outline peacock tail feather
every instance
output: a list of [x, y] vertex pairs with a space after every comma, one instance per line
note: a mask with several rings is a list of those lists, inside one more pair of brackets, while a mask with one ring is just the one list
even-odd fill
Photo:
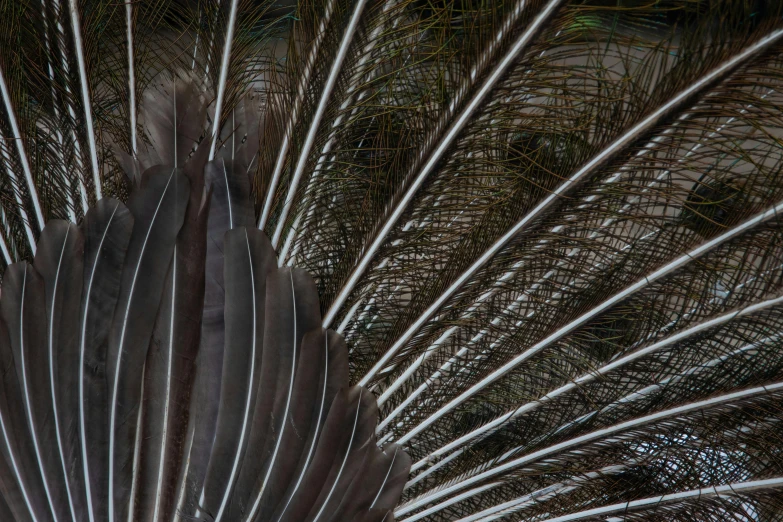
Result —
[[421, 521], [783, 521], [783, 18], [783, 3], [747, 0], [0, 0], [0, 521], [412, 522]]

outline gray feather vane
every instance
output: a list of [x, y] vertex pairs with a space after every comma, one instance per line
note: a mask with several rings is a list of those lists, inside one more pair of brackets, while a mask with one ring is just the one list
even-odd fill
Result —
[[0, 0], [0, 521], [86, 522], [701, 521], [783, 522], [783, 34], [783, 4], [749, 0]]

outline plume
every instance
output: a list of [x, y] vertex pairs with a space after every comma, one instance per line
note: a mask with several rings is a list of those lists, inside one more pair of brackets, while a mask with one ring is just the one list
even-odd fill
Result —
[[396, 521], [783, 520], [783, 221], [783, 7], [755, 0], [141, 0], [0, 0], [0, 519], [19, 521], [391, 522]]

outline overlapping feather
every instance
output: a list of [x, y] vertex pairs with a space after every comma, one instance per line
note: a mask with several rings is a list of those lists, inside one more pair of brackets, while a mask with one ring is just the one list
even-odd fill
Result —
[[[412, 473], [396, 515], [399, 520], [579, 520], [607, 516], [704, 519], [773, 519], [781, 510], [780, 359], [781, 237], [781, 12], [774, 4], [728, 0], [455, 2], [430, 0], [301, 2], [296, 6], [262, 2], [44, 2], [29, 2], [2, 2], [2, 207], [0, 233], [6, 265], [32, 254], [44, 219], [83, 216], [82, 193], [126, 198], [131, 186], [118, 164], [184, 168], [207, 157], [205, 194], [191, 193], [188, 204], [205, 239], [204, 309], [196, 358], [194, 338], [183, 339], [182, 353], [164, 348], [200, 302], [196, 282], [190, 311], [177, 315], [176, 273], [201, 252], [192, 236], [181, 250], [185, 226], [160, 254], [160, 283], [149, 291], [162, 297], [143, 392], [138, 370], [121, 376], [130, 385], [126, 438], [139, 418], [154, 440], [121, 457], [166, 483], [127, 480], [143, 519], [201, 515], [233, 520], [361, 519], [365, 512], [384, 519], [408, 464], [397, 443], [413, 458]], [[3, 361], [8, 400], [0, 410], [4, 426], [38, 429], [32, 440], [3, 430], [4, 478], [25, 463], [21, 485], [3, 480], [3, 509], [14, 514], [71, 507], [46, 493], [47, 480], [69, 485], [60, 459], [73, 459], [72, 430], [61, 421], [39, 430], [35, 421], [61, 397], [37, 397], [27, 412], [15, 330], [21, 303], [57, 298], [20, 294], [18, 278], [34, 269], [13, 266], [5, 271], [2, 300], [9, 337]], [[288, 351], [268, 333], [269, 298], [288, 304], [283, 285], [262, 289], [242, 307], [222, 291], [241, 271], [224, 269], [240, 258], [226, 256], [224, 236], [264, 243], [256, 224], [271, 238], [258, 270], [295, 280], [301, 272], [272, 264], [305, 267], [316, 280], [291, 295], [308, 295], [307, 328], [293, 330]], [[105, 291], [82, 297], [82, 356], [91, 361], [84, 419], [112, 406], [93, 393], [120, 358], [105, 355], [107, 330], [85, 304], [93, 301], [107, 319], [128, 299], [112, 256], [104, 266]], [[105, 199], [85, 222], [84, 289], [100, 227], [124, 259], [130, 220], [126, 209], [119, 228], [110, 228], [107, 209], [124, 209]], [[199, 108], [177, 145], [154, 122], [173, 116], [175, 84], [194, 85], [183, 98]], [[224, 305], [244, 329], [256, 318], [256, 344], [224, 352]], [[327, 369], [346, 377], [369, 388], [338, 392]], [[371, 500], [355, 493], [360, 475], [384, 492]], [[190, 396], [164, 385], [176, 375], [196, 382]], [[92, 493], [95, 521], [107, 496], [98, 479]], [[39, 437], [57, 449], [31, 461]], [[378, 397], [380, 423], [372, 426], [371, 393]], [[350, 355], [346, 363], [337, 335], [320, 327], [344, 333]], [[252, 394], [254, 381], [276, 390], [259, 398]], [[212, 462], [212, 447], [224, 447], [231, 458]], [[35, 376], [55, 391], [63, 381], [42, 374]], [[170, 405], [178, 428], [168, 432], [165, 418]], [[110, 442], [113, 430], [81, 439]], [[292, 425], [276, 427], [282, 411], [291, 415]], [[300, 380], [316, 382], [320, 388], [290, 388]], [[247, 456], [248, 467], [220, 469]], [[285, 438], [301, 425], [308, 437]], [[298, 456], [275, 466], [279, 452]], [[144, 164], [148, 151], [180, 151], [161, 154]], [[118, 149], [130, 156], [120, 163], [110, 151]], [[262, 367], [274, 363], [274, 385]], [[43, 355], [45, 341], [28, 337]], [[49, 322], [41, 312], [24, 320]]]

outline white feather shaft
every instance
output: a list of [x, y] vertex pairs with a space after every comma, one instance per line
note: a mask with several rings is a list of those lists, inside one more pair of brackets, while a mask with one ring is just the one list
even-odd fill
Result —
[[209, 155], [209, 161], [214, 159], [215, 154], [220, 132], [220, 123], [226, 90], [226, 86], [236, 23], [238, 4], [238, 0], [232, 0], [230, 4], [225, 43], [221, 60], [221, 69], [217, 89], [217, 93], [212, 134], [212, 143]]
[[[36, 242], [24, 204], [21, 194], [18, 188], [14, 187], [13, 191], [20, 217], [25, 231], [25, 235], [32, 252], [34, 254], [36, 250]], [[2, 162], [9, 180], [11, 181], [13, 185], [18, 185], [18, 178], [13, 168], [12, 160], [5, 146], [7, 141], [0, 127], [0, 154], [2, 157]], [[3, 213], [5, 229], [8, 234], [8, 228], [4, 213]], [[0, 69], [0, 79], [2, 74]]]
[[[484, 493], [490, 490], [503, 485], [503, 482], [494, 482], [477, 487], [450, 498], [441, 503], [424, 510], [410, 517], [401, 520], [398, 522], [414, 522], [425, 518], [446, 508], [473, 497]], [[399, 517], [399, 512], [395, 512], [395, 517]]]
[[84, 312], [81, 318], [79, 377], [79, 423], [80, 430], [79, 435], [81, 448], [86, 491], [89, 522], [95, 522], [95, 518], [89, 466], [89, 457], [90, 453], [86, 436], [87, 428], [86, 412], [84, 407], [86, 399], [85, 394], [85, 379], [87, 328], [93, 286], [98, 265], [101, 258], [100, 253], [104, 250], [102, 248], [116, 212], [119, 207], [119, 203], [117, 203], [106, 225], [97, 249], [98, 253], [91, 269], [84, 296]]
[[131, 143], [131, 153], [134, 158], [137, 152], [137, 128], [136, 87], [134, 45], [133, 30], [133, 2], [130, 0], [125, 0], [126, 22], [127, 55], [128, 63], [128, 82], [130, 131]]
[[65, 485], [66, 494], [71, 515], [75, 521], [77, 518], [73, 500], [73, 494], [71, 490], [71, 483], [68, 465], [65, 456], [63, 438], [60, 430], [58, 397], [56, 391], [56, 379], [55, 374], [56, 370], [55, 351], [59, 347], [55, 346], [54, 331], [55, 315], [59, 290], [59, 277], [61, 268], [70, 230], [68, 228], [64, 238], [59, 258], [55, 277], [50, 314], [48, 325], [49, 378], [53, 409], [53, 417], [58, 450], [62, 466]]
[[176, 310], [177, 280], [177, 249], [175, 245], [172, 261], [172, 291], [170, 307], [171, 307], [169, 321], [169, 336], [166, 351], [166, 379], [162, 425], [161, 443], [158, 466], [158, 475], [155, 496], [155, 504], [153, 514], [153, 522], [158, 522], [161, 514], [160, 511], [164, 485], [163, 481], [164, 475], [166, 456], [166, 451], [168, 447], [169, 409], [171, 401], [171, 388], [173, 376], [172, 373], [175, 341], [174, 337]]
[[405, 486], [405, 489], [408, 489], [427, 477], [439, 469], [443, 469], [451, 462], [460, 456], [464, 452], [464, 448], [460, 448], [439, 461], [436, 464], [411, 478]]
[[[61, 178], [65, 185], [67, 203], [68, 201], [67, 210], [70, 221], [75, 223], [77, 219], [74, 208], [74, 203], [73, 196], [71, 192], [71, 181], [64, 155], [65, 144], [63, 134], [60, 128], [60, 114], [56, 92], [54, 70], [51, 60], [52, 51], [49, 37], [47, 17], [43, 15], [43, 29], [45, 48], [47, 59], [47, 71], [51, 89], [53, 109], [53, 113], [55, 125], [55, 134], [59, 147], [56, 152], [61, 172]], [[41, 0], [41, 4], [42, 12], [46, 13], [46, 5], [45, 0]]]
[[[43, 229], [45, 222], [37, 192], [34, 182], [31, 169], [21, 133], [16, 117], [10, 93], [8, 89], [4, 74], [1, 66], [0, 69], [0, 93], [2, 96], [5, 110], [12, 133], [12, 138], [16, 146], [28, 190], [29, 191], [39, 231]], [[35, 241], [29, 226], [25, 209], [17, 188], [14, 190], [20, 209], [20, 213], [25, 221], [27, 230], [28, 238], [32, 243], [31, 248], [35, 253]], [[9, 175], [14, 183], [18, 185], [17, 176], [13, 172], [10, 162], [6, 162]]]
[[20, 360], [22, 379], [22, 389], [23, 403], [28, 421], [30, 425], [30, 435], [33, 443], [36, 459], [46, 495], [54, 521], [58, 520], [49, 486], [49, 478], [43, 464], [41, 447], [38, 438], [38, 432], [32, 409], [30, 385], [28, 382], [28, 370], [31, 363], [26, 360], [26, 351], [24, 334], [25, 330], [24, 325], [24, 319], [25, 315], [24, 305], [26, 293], [26, 288], [27, 270], [25, 270], [22, 286], [20, 309], [20, 323], [18, 326], [20, 334]]
[[361, 400], [364, 390], [361, 388], [359, 398], [357, 402], [355, 418], [349, 443], [347, 448], [339, 470], [326, 497], [323, 501], [319, 510], [312, 522], [317, 522], [323, 513], [336, 489], [349, 457], [354, 444], [361, 406]]
[[274, 196], [281, 177], [293, 133], [296, 126], [306, 90], [309, 85], [316, 59], [334, 8], [335, 0], [328, 0], [324, 8], [324, 12], [319, 24], [319, 29], [307, 58], [302, 76], [297, 88], [297, 95], [290, 110], [290, 115], [277, 158], [258, 223], [258, 228], [263, 229], [271, 212]]
[[[346, 94], [346, 98], [340, 105], [338, 115], [332, 123], [329, 135], [322, 148], [313, 174], [304, 193], [309, 195], [314, 191], [316, 195], [322, 191], [324, 185], [319, 182], [319, 173], [328, 159], [331, 151], [337, 140], [338, 128], [346, 118], [345, 110], [357, 100], [362, 100], [371, 93], [367, 90], [357, 94], [358, 86], [369, 84], [381, 74], [386, 72], [378, 68], [373, 68], [360, 82], [353, 79]], [[364, 47], [362, 54], [355, 67], [356, 71], [362, 71], [373, 57], [373, 51], [382, 32], [396, 29], [401, 21], [401, 17], [394, 17], [391, 25], [383, 24], [375, 27], [367, 39], [369, 43]], [[289, 260], [289, 265], [293, 263], [293, 259], [297, 254], [298, 249], [293, 252], [290, 259], [288, 257], [288, 252], [298, 235], [303, 212], [299, 212], [286, 239], [280, 258]], [[386, 15], [398, 4], [398, 0], [385, 1], [382, 13]], [[316, 211], [316, 205], [307, 205], [307, 220], [311, 220]], [[354, 117], [359, 110], [358, 105], [350, 111], [349, 118]], [[410, 61], [406, 58], [405, 66]]]
[[272, 240], [272, 244], [275, 249], [285, 228], [288, 215], [291, 209], [299, 183], [304, 172], [319, 127], [340, 72], [347, 53], [359, 24], [360, 19], [367, 0], [358, 0], [355, 6], [334, 61], [332, 65], [315, 113], [311, 122], [304, 144], [299, 152], [299, 156], [282, 210]]
[[749, 400], [764, 395], [780, 392], [783, 388], [783, 381], [766, 386], [761, 386], [723, 395], [700, 401], [690, 403], [634, 419], [576, 437], [509, 461], [502, 464], [494, 465], [485, 471], [454, 483], [437, 491], [426, 493], [401, 507], [394, 515], [398, 516], [406, 514], [458, 491], [525, 465], [561, 452], [571, 451], [581, 445], [587, 444], [606, 437], [645, 426], [655, 422], [686, 415], [699, 411], [721, 406], [737, 401]]
[[88, 140], [93, 176], [93, 181], [97, 200], [102, 199], [102, 192], [97, 147], [90, 96], [90, 90], [87, 72], [86, 58], [84, 52], [81, 31], [81, 25], [79, 13], [78, 0], [69, 0], [69, 10], [72, 28], [81, 87], [81, 95], [84, 108], [85, 118], [85, 123]]
[[399, 451], [399, 446], [395, 450], [393, 457], [383, 481], [379, 488], [377, 493], [369, 509], [372, 510], [377, 502], [387, 483], [393, 469], [395, 461]]
[[292, 300], [292, 306], [294, 311], [293, 318], [293, 335], [291, 347], [292, 359], [285, 408], [280, 420], [280, 427], [277, 431], [277, 438], [273, 452], [268, 462], [266, 472], [260, 490], [246, 519], [248, 521], [253, 521], [274, 468], [285, 433], [288, 422], [289, 413], [294, 392], [295, 377], [297, 362], [297, 354], [298, 346], [296, 341], [297, 337], [296, 304], [296, 295], [292, 271], [290, 277]]
[[252, 330], [251, 359], [248, 376], [250, 376], [247, 393], [245, 400], [242, 425], [233, 464], [218, 511], [215, 517], [215, 522], [220, 522], [227, 507], [240, 466], [240, 461], [242, 456], [245, 443], [245, 439], [248, 434], [251, 411], [251, 405], [254, 389], [252, 380], [255, 370], [257, 355], [257, 336], [258, 332], [257, 317], [257, 299], [262, 298], [256, 295], [255, 277], [249, 239], [245, 231], [246, 238], [250, 276], [250, 287], [253, 292], [252, 315], [253, 319]]
[[767, 479], [727, 484], [696, 489], [683, 492], [669, 494], [610, 505], [552, 518], [543, 519], [542, 522], [567, 522], [586, 519], [616, 513], [626, 513], [646, 508], [657, 508], [661, 506], [693, 500], [704, 501], [713, 498], [729, 498], [760, 491], [768, 491], [783, 488], [783, 477], [778, 477]]
[[184, 505], [188, 474], [190, 466], [193, 442], [195, 431], [191, 429], [188, 438], [188, 443], [184, 452], [184, 466], [181, 475], [181, 481], [179, 486], [178, 499], [176, 505], [177, 520], [183, 520], [183, 509]]
[[[76, 112], [71, 101], [72, 92], [69, 83], [66, 81], [64, 86], [66, 93], [64, 100], [70, 121], [75, 123], [71, 128], [71, 138], [74, 149], [74, 158], [76, 162], [77, 172], [77, 181], [79, 189], [80, 199], [83, 214], [87, 213], [89, 206], [87, 191], [82, 175], [84, 168], [82, 157], [82, 148], [75, 128], [76, 116]], [[65, 31], [60, 18], [61, 8], [60, 0], [55, 0], [53, 5], [55, 12], [58, 46], [60, 54], [61, 65], [64, 76], [69, 77], [69, 68], [66, 42]]]
[[12, 263], [12, 258], [6, 241], [4, 232], [0, 232], [0, 249], [2, 252], [3, 258], [6, 264], [9, 265]]
[[33, 522], [37, 522], [37, 518], [31, 503], [30, 496], [22, 479], [19, 465], [16, 461], [16, 457], [11, 444], [5, 419], [4, 418], [2, 410], [0, 410], [0, 432], [2, 432], [4, 446], [9, 459], [9, 463], [14, 472], [17, 483], [20, 489], [26, 506]]
[[[469, 516], [460, 519], [455, 522], [474, 522], [494, 519], [487, 517], [501, 513], [505, 515], [524, 508], [575, 490], [581, 485], [592, 479], [618, 474], [627, 470], [630, 465], [616, 465], [605, 467], [598, 471], [586, 473], [585, 475], [541, 489], [514, 499], [488, 508]], [[408, 517], [407, 521], [415, 520], [415, 517]]]
[[277, 521], [281, 521], [296, 493], [301, 485], [315, 451], [317, 444], [322, 420], [326, 411], [329, 406], [326, 402], [326, 394], [329, 376], [328, 367], [329, 358], [328, 349], [328, 336], [326, 336], [324, 347], [324, 356], [325, 360], [324, 367], [324, 383], [321, 392], [321, 398], [318, 417], [315, 426], [315, 432], [313, 436], [306, 460], [292, 491]]
[[135, 514], [135, 509], [137, 493], [139, 485], [140, 460], [143, 441], [143, 430], [144, 398], [145, 391], [144, 384], [146, 370], [146, 366], [142, 368], [141, 389], [141, 399], [138, 410], [136, 421], [136, 430], [134, 438], [134, 448], [132, 464], [132, 478], [127, 522], [132, 522], [136, 519]]
[[35, 522], [37, 522], [36, 515], [32, 506], [31, 500], [20, 471], [19, 464], [17, 463], [15, 453], [13, 449], [6, 425], [6, 421], [3, 414], [2, 410], [0, 410], [0, 432], [2, 432], [3, 439], [3, 443], [5, 447], [5, 453], [8, 457], [9, 461], [8, 463], [13, 470], [24, 501], [31, 518]]
[[[585, 374], [547, 394], [536, 401], [524, 404], [490, 422], [451, 442], [434, 451], [426, 458], [419, 461], [412, 467], [412, 471], [419, 469], [427, 463], [456, 449], [477, 438], [485, 436], [504, 424], [533, 410], [545, 403], [565, 393], [579, 388], [602, 377], [608, 373], [625, 365], [636, 361], [667, 348], [712, 328], [725, 324], [738, 318], [763, 311], [776, 306], [783, 304], [783, 296], [750, 305], [740, 310], [731, 312], [694, 325], [638, 351], [633, 352], [595, 370]], [[700, 365], [698, 369], [703, 369], [706, 365]]]
[[440, 308], [445, 302], [455, 294], [486, 264], [515, 237], [529, 226], [577, 184], [631, 144], [665, 117], [686, 102], [694, 95], [730, 73], [737, 67], [768, 48], [783, 37], [783, 30], [777, 30], [748, 47], [691, 84], [619, 137], [566, 180], [495, 242], [435, 300], [376, 363], [358, 384], [365, 387], [375, 376]]
[[114, 370], [113, 387], [110, 400], [109, 447], [109, 474], [108, 478], [109, 492], [109, 521], [114, 522], [114, 466], [115, 436], [117, 402], [119, 391], [119, 380], [121, 372], [124, 346], [126, 338], [126, 333], [136, 284], [141, 267], [141, 262], [144, 257], [147, 243], [165, 195], [175, 174], [173, 169], [154, 212], [143, 243], [136, 266], [132, 267], [133, 273], [128, 300], [125, 306], [118, 347], [116, 364]]
[[[163, 484], [166, 456], [166, 451], [168, 447], [169, 409], [171, 401], [171, 388], [173, 376], [173, 363], [175, 340], [174, 341], [175, 328], [177, 285], [177, 247], [175, 243], [172, 259], [172, 282], [169, 323], [169, 328], [166, 353], [165, 391], [164, 399], [161, 440], [155, 496], [155, 503], [153, 513], [153, 522], [158, 522], [160, 515], [161, 503], [163, 496], [164, 482]], [[177, 122], [176, 85], [172, 87], [173, 103], [173, 114], [174, 128], [173, 132], [174, 168], [178, 168], [177, 141]]]
[[[564, 0], [550, 0], [543, 8], [537, 17], [514, 43], [493, 70], [440, 140], [438, 144], [406, 190], [403, 196], [391, 212], [373, 241], [364, 252], [343, 288], [338, 292], [323, 321], [325, 327], [329, 326], [355, 286], [368, 268], [373, 258], [426, 179], [433, 170], [495, 86], [520, 55], [530, 44], [538, 33], [560, 6]], [[525, 2], [521, 1], [504, 22], [503, 28], [492, 43], [497, 46], [506, 34], [515, 24], [524, 9]], [[459, 99], [455, 98], [449, 110], [454, 110]], [[471, 73], [472, 80], [479, 72], [474, 68]]]
[[228, 209], [229, 225], [229, 229], [233, 229], [234, 227], [233, 213], [232, 200], [229, 181], [227, 170], [225, 164], [225, 160], [223, 160], [222, 163], [224, 174], [224, 179], [226, 187], [226, 192]]
[[778, 213], [783, 212], [783, 202], [761, 213], [679, 257], [629, 286], [569, 323], [497, 369], [458, 396], [399, 439], [400, 444], [407, 442], [443, 417], [447, 413], [508, 373], [521, 363], [584, 324], [606, 310], [658, 280], [674, 272], [691, 261], [709, 252], [723, 243], [748, 231], [757, 225], [776, 217]]

